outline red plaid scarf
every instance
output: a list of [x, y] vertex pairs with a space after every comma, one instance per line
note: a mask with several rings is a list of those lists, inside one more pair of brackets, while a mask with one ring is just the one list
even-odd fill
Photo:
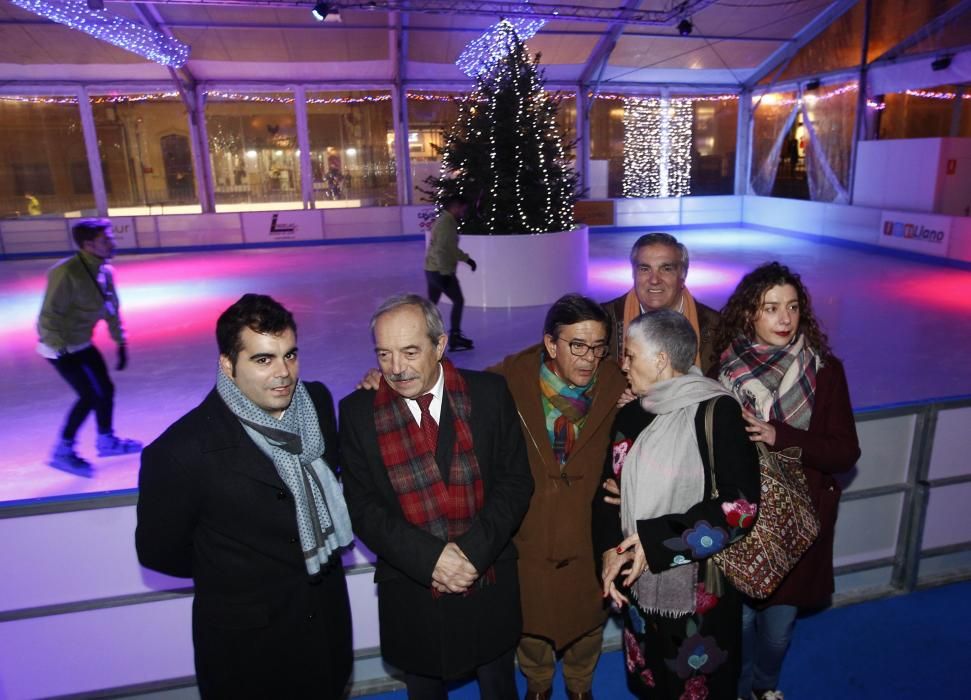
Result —
[[736, 338], [722, 354], [719, 380], [736, 395], [743, 406], [762, 420], [776, 420], [803, 430], [808, 430], [814, 405], [817, 371], [823, 365], [820, 356], [810, 347], [803, 334], [799, 334], [791, 343], [782, 347], [769, 346], [755, 343], [743, 335]]
[[[448, 400], [454, 417], [455, 442], [449, 472], [449, 484], [445, 485], [435, 458], [435, 445], [429, 445], [422, 430], [415, 420], [403, 397], [394, 391], [382, 377], [374, 402], [374, 417], [379, 449], [400, 506], [407, 521], [446, 542], [453, 541], [471, 527], [484, 502], [484, 487], [475, 453], [469, 423], [471, 404], [465, 381], [448, 359], [443, 359], [441, 364], [444, 375], [444, 400]], [[478, 582], [494, 576], [491, 568]]]

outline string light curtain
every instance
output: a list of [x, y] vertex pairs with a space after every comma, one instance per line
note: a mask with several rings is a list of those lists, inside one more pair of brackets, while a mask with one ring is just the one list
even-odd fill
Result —
[[624, 162], [623, 197], [678, 197], [690, 194], [691, 157], [693, 112], [692, 100], [684, 98], [628, 98], [624, 100]]

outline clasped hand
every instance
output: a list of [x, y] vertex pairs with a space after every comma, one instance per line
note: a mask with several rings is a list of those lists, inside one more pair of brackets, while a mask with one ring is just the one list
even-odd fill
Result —
[[441, 593], [465, 593], [479, 576], [478, 572], [459, 547], [454, 542], [450, 542], [445, 545], [432, 573], [432, 588]]
[[646, 569], [646, 558], [637, 533], [634, 533], [621, 542], [617, 548], [609, 550], [603, 553], [603, 566], [602, 570], [603, 596], [608, 597], [618, 606], [629, 603], [628, 598], [621, 593], [616, 586], [615, 581], [618, 576], [624, 575], [623, 585], [629, 588]]

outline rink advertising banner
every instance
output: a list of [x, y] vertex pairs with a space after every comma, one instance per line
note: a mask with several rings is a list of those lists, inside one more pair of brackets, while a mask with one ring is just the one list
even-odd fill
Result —
[[259, 243], [304, 240], [319, 240], [323, 238], [323, 230], [320, 210], [289, 210], [291, 211], [241, 213], [244, 243]]
[[110, 219], [117, 248], [122, 249], [133, 249], [138, 247], [136, 232], [135, 221], [133, 217], [124, 217], [112, 216]]
[[948, 246], [952, 217], [920, 213], [907, 212], [883, 211], [878, 244], [882, 246], [937, 256], [947, 256]]

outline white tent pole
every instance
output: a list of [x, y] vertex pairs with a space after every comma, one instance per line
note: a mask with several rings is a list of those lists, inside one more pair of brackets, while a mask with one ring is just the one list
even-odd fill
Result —
[[299, 150], [300, 182], [302, 202], [305, 209], [315, 209], [315, 202], [314, 183], [309, 136], [309, 124], [306, 97], [306, 89], [301, 85], [295, 85], [290, 88], [293, 92], [297, 134], [297, 146]]
[[98, 145], [98, 140], [94, 116], [87, 89], [84, 85], [76, 90], [86, 153], [95, 206], [98, 216], [106, 218], [108, 211], [108, 201]]

